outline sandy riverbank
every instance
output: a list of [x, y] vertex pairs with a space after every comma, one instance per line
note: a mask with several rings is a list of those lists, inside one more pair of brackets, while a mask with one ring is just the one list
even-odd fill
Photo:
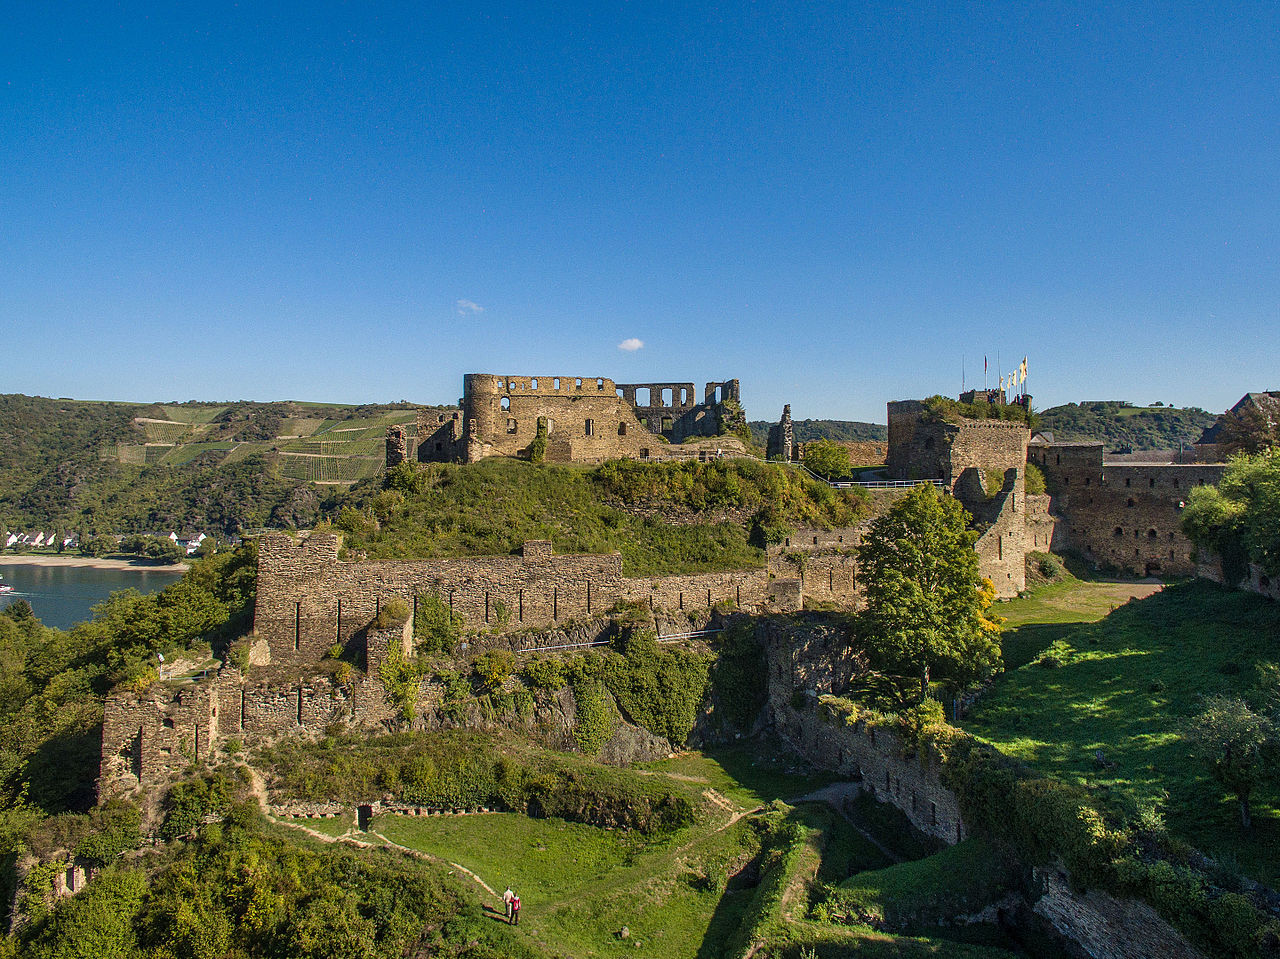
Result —
[[190, 567], [185, 563], [157, 565], [143, 560], [100, 558], [77, 555], [18, 554], [0, 553], [0, 566], [15, 565], [28, 565], [52, 567], [85, 567], [105, 569], [131, 569], [178, 573], [184, 572]]

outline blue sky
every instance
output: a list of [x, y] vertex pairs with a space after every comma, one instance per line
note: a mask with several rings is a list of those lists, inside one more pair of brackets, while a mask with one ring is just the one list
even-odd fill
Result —
[[609, 376], [620, 382], [740, 379], [749, 417], [775, 419], [788, 401], [796, 416], [883, 420], [886, 400], [958, 392], [963, 362], [970, 385], [1027, 355], [1036, 407], [1103, 397], [1223, 409], [1249, 389], [1280, 388], [1280, 12], [1275, 3], [958, 4], [792, 3], [464, 3], [152, 4], [9, 4], [0, 18], [0, 334], [6, 359], [0, 391], [132, 400], [290, 398], [344, 402], [456, 400], [464, 372]]

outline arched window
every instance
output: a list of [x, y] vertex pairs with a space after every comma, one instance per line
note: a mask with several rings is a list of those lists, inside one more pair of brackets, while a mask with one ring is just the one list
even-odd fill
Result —
[[1117, 526], [1114, 530], [1114, 536], [1119, 537], [1123, 536], [1123, 527]]

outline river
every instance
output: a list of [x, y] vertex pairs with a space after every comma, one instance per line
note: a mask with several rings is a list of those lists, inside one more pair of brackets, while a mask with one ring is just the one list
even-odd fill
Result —
[[14, 592], [0, 595], [0, 608], [20, 599], [30, 603], [36, 615], [45, 625], [61, 629], [69, 629], [77, 623], [91, 618], [93, 606], [103, 601], [114, 591], [132, 588], [145, 594], [154, 593], [176, 581], [181, 571], [150, 568], [111, 569], [73, 566], [46, 566], [31, 564], [0, 565], [0, 576], [3, 582], [14, 587]]

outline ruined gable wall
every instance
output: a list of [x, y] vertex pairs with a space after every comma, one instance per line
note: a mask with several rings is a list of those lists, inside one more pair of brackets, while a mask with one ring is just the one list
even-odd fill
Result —
[[991, 524], [982, 532], [975, 544], [981, 575], [991, 580], [996, 590], [997, 597], [1005, 599], [1014, 597], [1025, 588], [1025, 559], [1027, 548], [1027, 509], [1022, 470], [1011, 471], [1003, 489], [985, 508]]
[[[463, 441], [462, 414], [461, 410], [449, 412], [418, 411], [416, 437], [412, 457], [421, 462], [452, 462], [465, 455], [465, 445]], [[388, 466], [394, 465], [388, 461]]]

